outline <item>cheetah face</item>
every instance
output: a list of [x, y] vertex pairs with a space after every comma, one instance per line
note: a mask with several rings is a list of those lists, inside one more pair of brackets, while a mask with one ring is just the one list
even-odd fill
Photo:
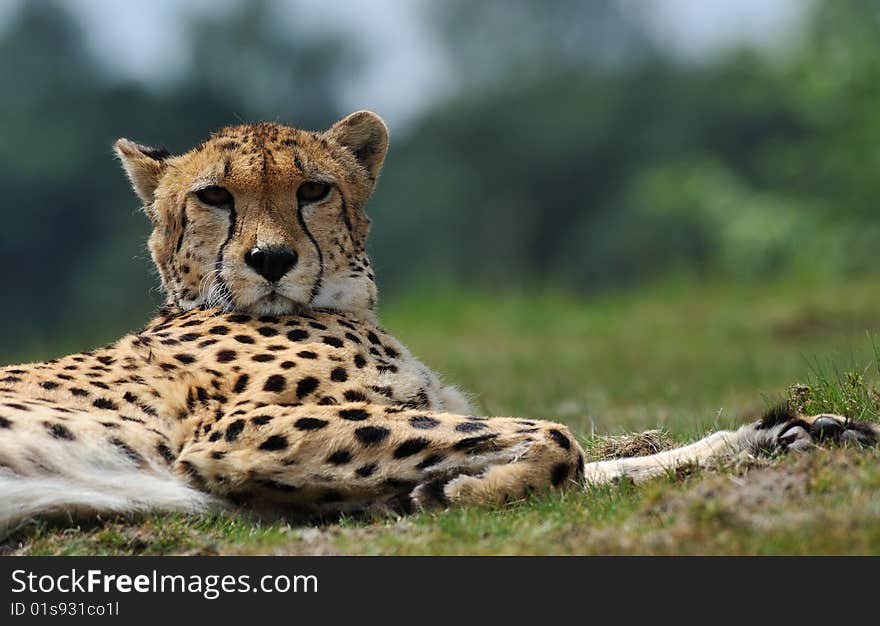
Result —
[[189, 152], [174, 157], [162, 148], [151, 148], [120, 138], [115, 149], [153, 224], [149, 247], [171, 305], [187, 310], [198, 307], [217, 307], [266, 315], [291, 314], [305, 307], [321, 307], [356, 313], [373, 311], [376, 301], [376, 286], [364, 245], [370, 223], [363, 208], [375, 185], [387, 148], [387, 130], [380, 117], [364, 110], [348, 116], [324, 132], [315, 133], [273, 123], [226, 127]]

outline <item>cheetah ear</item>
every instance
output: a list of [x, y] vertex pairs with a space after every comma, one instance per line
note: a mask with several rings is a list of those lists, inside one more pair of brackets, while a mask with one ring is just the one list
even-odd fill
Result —
[[327, 135], [350, 150], [367, 171], [371, 178], [375, 180], [380, 172], [388, 147], [388, 130], [383, 120], [376, 114], [370, 111], [363, 110], [351, 114], [336, 123], [327, 131]]
[[120, 138], [115, 142], [114, 149], [131, 183], [134, 190], [144, 203], [148, 205], [153, 202], [153, 195], [166, 166], [166, 160], [172, 155], [163, 147], [151, 147], [139, 144], [124, 138]]

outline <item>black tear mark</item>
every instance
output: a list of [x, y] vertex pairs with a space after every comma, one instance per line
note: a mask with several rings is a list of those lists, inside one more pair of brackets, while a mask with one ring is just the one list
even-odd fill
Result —
[[297, 201], [297, 209], [296, 213], [298, 222], [306, 235], [312, 244], [317, 254], [319, 263], [319, 272], [312, 287], [310, 295], [310, 302], [316, 298], [322, 285], [323, 275], [325, 270], [324, 265], [324, 261], [322, 251], [317, 241], [306, 224], [303, 214], [303, 206]]
[[188, 224], [188, 216], [184, 205], [182, 212], [181, 223], [181, 231], [178, 240], [176, 244], [176, 252], [180, 252], [184, 239], [186, 231]]
[[237, 226], [238, 218], [234, 205], [233, 205], [228, 208], [230, 222], [226, 238], [219, 248], [215, 263], [216, 275], [222, 289], [228, 290], [222, 277], [222, 267], [223, 257], [225, 249], [230, 242]]

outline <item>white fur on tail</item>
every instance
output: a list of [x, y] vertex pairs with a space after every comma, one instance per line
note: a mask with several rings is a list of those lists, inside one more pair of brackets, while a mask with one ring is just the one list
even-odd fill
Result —
[[104, 513], [139, 513], [149, 511], [194, 512], [216, 507], [219, 503], [209, 495], [192, 488], [169, 470], [152, 463], [139, 467], [96, 433], [78, 433], [76, 442], [54, 439], [41, 432], [25, 428], [15, 436], [7, 429], [0, 438], [0, 538], [7, 536], [23, 523], [36, 516], [63, 515], [74, 517]]

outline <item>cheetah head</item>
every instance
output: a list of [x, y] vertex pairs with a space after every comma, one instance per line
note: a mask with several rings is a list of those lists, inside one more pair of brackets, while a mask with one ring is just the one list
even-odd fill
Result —
[[174, 157], [162, 148], [150, 148], [125, 139], [116, 141], [115, 150], [154, 227], [148, 243], [170, 306], [186, 310], [198, 307], [217, 307], [266, 315], [286, 314], [314, 306], [367, 314], [375, 308], [377, 291], [364, 246], [370, 223], [363, 208], [375, 185], [387, 148], [388, 136], [385, 124], [376, 114], [362, 110], [343, 119], [324, 132], [310, 132], [274, 123], [225, 127], [188, 153]]

